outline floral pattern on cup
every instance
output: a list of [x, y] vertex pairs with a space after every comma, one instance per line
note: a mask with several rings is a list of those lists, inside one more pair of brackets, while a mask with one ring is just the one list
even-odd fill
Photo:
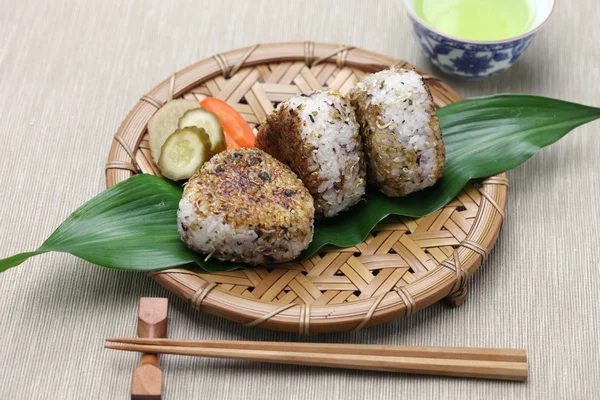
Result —
[[414, 33], [424, 53], [434, 65], [449, 75], [465, 79], [480, 79], [503, 71], [510, 67], [527, 49], [534, 37], [535, 33], [511, 41], [499, 43], [471, 43], [452, 39], [439, 35], [421, 24], [410, 16]]

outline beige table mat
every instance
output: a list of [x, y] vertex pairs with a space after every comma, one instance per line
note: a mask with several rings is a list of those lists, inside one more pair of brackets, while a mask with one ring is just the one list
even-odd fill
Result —
[[[70, 212], [104, 189], [104, 167], [114, 131], [140, 96], [174, 71], [218, 52], [258, 43], [313, 40], [353, 45], [405, 59], [432, 72], [432, 68], [417, 49], [400, 0], [248, 1], [0, 0], [0, 257], [37, 247]], [[600, 244], [600, 124], [592, 122], [510, 173], [511, 186], [507, 219], [495, 251], [471, 281], [469, 302], [455, 310], [438, 304], [409, 318], [353, 333], [313, 335], [300, 340], [352, 343], [520, 347], [528, 349], [531, 377], [526, 384], [344, 371], [167, 356], [163, 358], [167, 399], [402, 399], [591, 399], [600, 397], [600, 266], [597, 261]], [[130, 336], [135, 333], [136, 303], [139, 296], [169, 296], [171, 303], [170, 337], [211, 339], [297, 340], [297, 335], [250, 329], [193, 310], [142, 274], [105, 270], [65, 254], [48, 254], [0, 275], [0, 399], [127, 399], [131, 373], [138, 355], [104, 351], [103, 339], [110, 336]], [[554, 16], [519, 63], [505, 74], [480, 82], [449, 81], [465, 96], [510, 92], [534, 93], [600, 106], [600, 9], [597, 0], [559, 1]]]

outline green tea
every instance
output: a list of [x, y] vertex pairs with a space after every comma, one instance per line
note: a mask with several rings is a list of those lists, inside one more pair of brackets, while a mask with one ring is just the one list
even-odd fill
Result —
[[459, 38], [478, 40], [500, 40], [518, 36], [527, 32], [532, 26], [535, 15], [534, 2], [530, 0], [414, 0], [414, 12], [427, 23], [442, 32]]

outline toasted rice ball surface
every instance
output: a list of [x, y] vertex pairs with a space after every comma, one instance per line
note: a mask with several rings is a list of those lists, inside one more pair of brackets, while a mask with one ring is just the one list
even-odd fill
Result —
[[398, 68], [392, 68], [365, 77], [351, 89], [349, 96], [360, 124], [367, 158], [368, 180], [373, 183], [387, 196], [402, 196], [432, 186], [442, 175], [445, 163], [445, 150], [432, 96], [421, 75], [414, 71]]
[[255, 145], [289, 166], [301, 179], [315, 200], [316, 216], [321, 217], [332, 217], [356, 204], [364, 195], [366, 184], [366, 170], [358, 123], [355, 118], [354, 111], [345, 97], [335, 90], [319, 90], [308, 94], [303, 94], [292, 98], [279, 104], [275, 111], [269, 115], [259, 128]]
[[186, 184], [178, 211], [178, 228], [182, 239], [188, 247], [197, 252], [207, 254], [218, 259], [251, 264], [255, 265], [289, 261], [295, 258], [307, 248], [313, 237], [314, 209], [313, 199], [298, 177], [287, 167], [258, 148], [234, 150], [220, 153], [211, 158]]

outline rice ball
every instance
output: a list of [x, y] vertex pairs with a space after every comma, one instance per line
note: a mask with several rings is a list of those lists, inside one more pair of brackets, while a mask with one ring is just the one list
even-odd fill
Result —
[[289, 166], [298, 175], [315, 200], [315, 212], [318, 217], [332, 217], [356, 204], [364, 195], [366, 184], [366, 173], [363, 150], [358, 125], [352, 108], [346, 98], [334, 90], [318, 90], [308, 94], [302, 94], [280, 103], [274, 112], [267, 116], [266, 120], [260, 125], [255, 145]]
[[378, 187], [384, 194], [395, 197], [402, 196], [432, 186], [442, 175], [445, 163], [445, 150], [432, 96], [421, 75], [414, 71], [398, 68], [392, 68], [365, 77], [350, 90], [349, 97], [361, 127], [367, 160], [368, 179]]
[[307, 248], [313, 237], [314, 209], [313, 199], [298, 177], [287, 167], [263, 151], [255, 149], [241, 149], [220, 153], [211, 158], [186, 184], [178, 211], [178, 230], [184, 243], [192, 250], [218, 259], [255, 265], [291, 261]]

